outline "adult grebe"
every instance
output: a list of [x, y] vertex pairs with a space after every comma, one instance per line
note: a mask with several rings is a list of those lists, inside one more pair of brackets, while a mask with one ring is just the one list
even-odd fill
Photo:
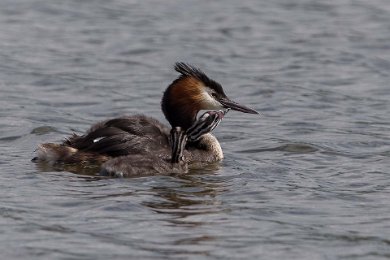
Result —
[[[134, 176], [159, 174], [182, 173], [187, 172], [188, 164], [199, 162], [204, 163], [210, 163], [222, 160], [223, 154], [220, 144], [210, 132], [216, 127], [229, 109], [258, 115], [256, 111], [232, 101], [226, 96], [221, 85], [208, 77], [204, 72], [190, 65], [183, 63], [176, 63], [175, 68], [181, 75], [169, 85], [164, 93], [161, 104], [162, 110], [172, 128], [167, 127], [155, 119], [142, 115], [136, 115], [111, 119], [98, 123], [90, 128], [86, 134], [80, 136], [75, 134], [68, 138], [61, 144], [47, 143], [39, 145], [37, 151], [38, 156], [33, 160], [54, 163], [68, 163], [80, 165], [101, 164], [101, 173], [114, 176]], [[197, 115], [200, 110], [220, 110], [207, 112], [197, 120]]]

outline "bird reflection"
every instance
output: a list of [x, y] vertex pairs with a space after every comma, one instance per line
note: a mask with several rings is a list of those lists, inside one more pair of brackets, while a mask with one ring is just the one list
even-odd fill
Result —
[[87, 166], [83, 165], [85, 166], [80, 167], [80, 165], [70, 164], [50, 164], [46, 162], [39, 162], [35, 164], [38, 170], [38, 171], [43, 173], [48, 172], [61, 172], [66, 171], [75, 174], [80, 178], [84, 179], [88, 181], [100, 180], [106, 178], [108, 177], [97, 175], [98, 171], [99, 173], [100, 167], [99, 166], [91, 164]]
[[172, 187], [172, 182], [167, 185], [159, 185], [151, 188], [150, 190], [154, 195], [151, 201], [145, 201], [142, 204], [148, 207], [157, 213], [171, 216], [166, 220], [172, 225], [199, 226], [207, 223], [203, 220], [201, 221], [189, 220], [196, 215], [201, 215], [214, 214], [225, 210], [221, 203], [218, 199], [218, 195], [228, 190], [227, 185], [216, 176], [212, 174], [218, 169], [218, 165], [214, 165], [207, 168], [191, 171], [192, 174], [177, 176], [177, 186]]

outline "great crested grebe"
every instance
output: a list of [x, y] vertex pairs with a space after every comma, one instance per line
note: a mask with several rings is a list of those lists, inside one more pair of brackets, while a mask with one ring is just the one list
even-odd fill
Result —
[[[219, 123], [229, 109], [257, 115], [256, 111], [230, 100], [226, 95], [221, 85], [207, 76], [204, 72], [190, 65], [183, 63], [175, 63], [175, 70], [182, 74], [169, 85], [163, 95], [161, 106], [163, 112], [171, 127], [167, 127], [155, 119], [142, 115], [135, 115], [111, 119], [95, 124], [83, 135], [73, 135], [60, 144], [48, 143], [38, 145], [36, 161], [45, 161], [51, 163], [59, 163], [74, 164], [82, 166], [93, 164], [101, 164], [101, 174], [116, 176], [134, 176], [159, 174], [182, 173], [187, 172], [188, 164], [197, 163], [210, 163], [219, 161], [223, 159], [223, 152], [217, 139], [210, 133]], [[197, 120], [197, 113], [202, 110], [212, 110], [205, 113]]]

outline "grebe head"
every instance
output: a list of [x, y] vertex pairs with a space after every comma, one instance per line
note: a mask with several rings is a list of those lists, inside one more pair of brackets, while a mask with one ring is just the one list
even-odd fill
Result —
[[199, 69], [187, 64], [181, 62], [175, 63], [175, 70], [181, 74], [179, 77], [170, 84], [164, 93], [161, 105], [164, 114], [173, 128], [179, 126], [187, 130], [196, 120], [197, 113], [201, 110], [215, 110], [227, 108], [245, 113], [258, 114], [256, 111], [245, 106], [239, 104], [229, 99], [226, 95], [221, 85], [217, 82], [211, 79], [203, 72]]

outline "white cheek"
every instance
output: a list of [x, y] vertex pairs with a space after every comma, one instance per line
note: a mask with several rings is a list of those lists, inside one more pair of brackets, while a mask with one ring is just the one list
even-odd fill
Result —
[[213, 98], [212, 98], [208, 92], [204, 91], [202, 94], [202, 109], [205, 110], [213, 110], [222, 109], [223, 107], [223, 105], [219, 102]]

